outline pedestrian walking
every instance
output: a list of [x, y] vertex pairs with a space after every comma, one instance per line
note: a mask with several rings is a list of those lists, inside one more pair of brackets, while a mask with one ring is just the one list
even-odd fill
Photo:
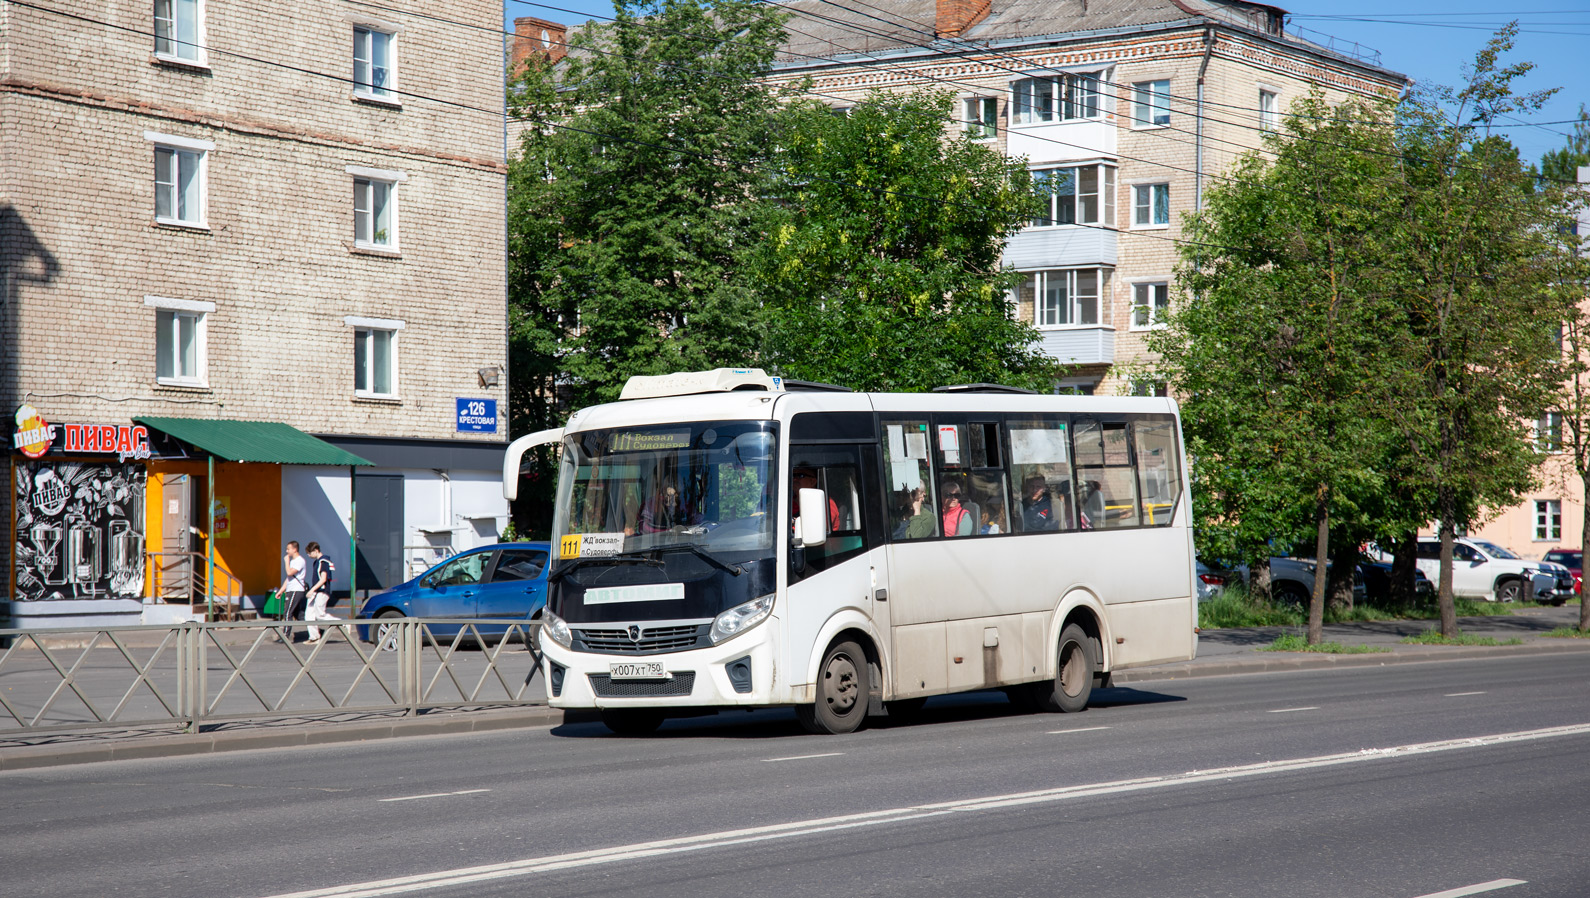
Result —
[[335, 569], [332, 561], [323, 555], [318, 542], [310, 541], [307, 546], [307, 552], [310, 562], [307, 570], [310, 584], [307, 591], [304, 620], [308, 623], [309, 643], [319, 643], [322, 631], [311, 623], [318, 620], [339, 620], [326, 610], [330, 597], [330, 588]]
[[[286, 576], [279, 590], [282, 603], [282, 619], [284, 623], [296, 619], [299, 607], [304, 603], [306, 588], [306, 560], [300, 553], [299, 543], [295, 541], [288, 541], [284, 557], [284, 565]], [[283, 626], [283, 639], [290, 642], [293, 636], [291, 626]]]

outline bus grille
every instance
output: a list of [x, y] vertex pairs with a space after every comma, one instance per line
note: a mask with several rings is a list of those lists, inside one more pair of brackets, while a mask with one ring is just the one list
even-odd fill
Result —
[[574, 630], [585, 651], [602, 653], [635, 654], [679, 651], [695, 647], [698, 643], [698, 639], [705, 631], [707, 625], [687, 625], [679, 626], [642, 628], [640, 640], [632, 640], [625, 628], [601, 629], [580, 627]]
[[670, 680], [628, 680], [612, 681], [608, 674], [587, 674], [595, 696], [606, 698], [617, 697], [674, 697], [687, 696], [691, 694], [695, 677], [695, 671], [673, 673]]

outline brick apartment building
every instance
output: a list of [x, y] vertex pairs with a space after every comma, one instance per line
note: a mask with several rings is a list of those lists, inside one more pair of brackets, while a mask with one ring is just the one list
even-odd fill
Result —
[[219, 570], [212, 588], [243, 593], [249, 605], [281, 582], [281, 546], [288, 539], [322, 542], [348, 588], [351, 499], [357, 502], [360, 590], [394, 585], [436, 552], [492, 541], [507, 520], [499, 468], [506, 431], [504, 43], [478, 30], [501, 28], [502, 0], [454, 0], [441, 22], [415, 0], [286, 2], [255, 0], [156, 0], [141, 4], [51, 0], [50, 10], [0, 5], [0, 406], [17, 418], [0, 515], [10, 536], [0, 587], [15, 622], [133, 622], [162, 616], [153, 594], [203, 593], [203, 559], [212, 545]]
[[1073, 367], [1059, 388], [1083, 392], [1157, 389], [1153, 384], [1129, 384], [1117, 367], [1146, 357], [1145, 336], [1169, 302], [1182, 214], [1200, 208], [1202, 194], [1239, 155], [1260, 145], [1262, 130], [1277, 127], [1289, 103], [1318, 85], [1330, 103], [1356, 96], [1397, 97], [1407, 79], [1362, 54], [1351, 55], [1286, 32], [1283, 9], [1235, 0], [901, 0], [844, 9], [816, 0], [792, 0], [787, 42], [773, 71], [776, 81], [812, 80], [812, 91], [837, 107], [872, 90], [944, 89], [954, 91], [967, 131], [1001, 153], [1024, 158], [1051, 195], [1049, 212], [1010, 240], [1004, 261], [1027, 276], [1014, 299], [1018, 315], [1041, 330], [1044, 351]]

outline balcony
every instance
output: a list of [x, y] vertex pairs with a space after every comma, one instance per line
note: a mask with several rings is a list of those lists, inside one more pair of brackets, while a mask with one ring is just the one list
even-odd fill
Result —
[[1115, 327], [1100, 325], [1057, 329], [1040, 329], [1043, 352], [1063, 363], [1077, 365], [1114, 364]]
[[1007, 154], [1012, 157], [1026, 157], [1031, 165], [1038, 166], [1052, 163], [1114, 157], [1116, 153], [1116, 141], [1117, 127], [1112, 117], [1106, 118], [1010, 126], [1007, 135]]
[[1117, 231], [1110, 228], [1086, 226], [1061, 226], [1026, 228], [1012, 237], [1007, 244], [1003, 262], [1019, 270], [1028, 270], [1075, 267], [1115, 266], [1117, 259]]

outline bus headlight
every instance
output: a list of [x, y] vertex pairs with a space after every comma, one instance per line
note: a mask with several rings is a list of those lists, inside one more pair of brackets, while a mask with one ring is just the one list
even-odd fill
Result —
[[714, 620], [710, 629], [709, 638], [713, 644], [720, 643], [753, 627], [769, 616], [774, 602], [774, 594], [768, 594], [721, 613]]
[[543, 611], [541, 625], [541, 634], [565, 648], [570, 648], [572, 643], [572, 634], [566, 622], [549, 611]]

